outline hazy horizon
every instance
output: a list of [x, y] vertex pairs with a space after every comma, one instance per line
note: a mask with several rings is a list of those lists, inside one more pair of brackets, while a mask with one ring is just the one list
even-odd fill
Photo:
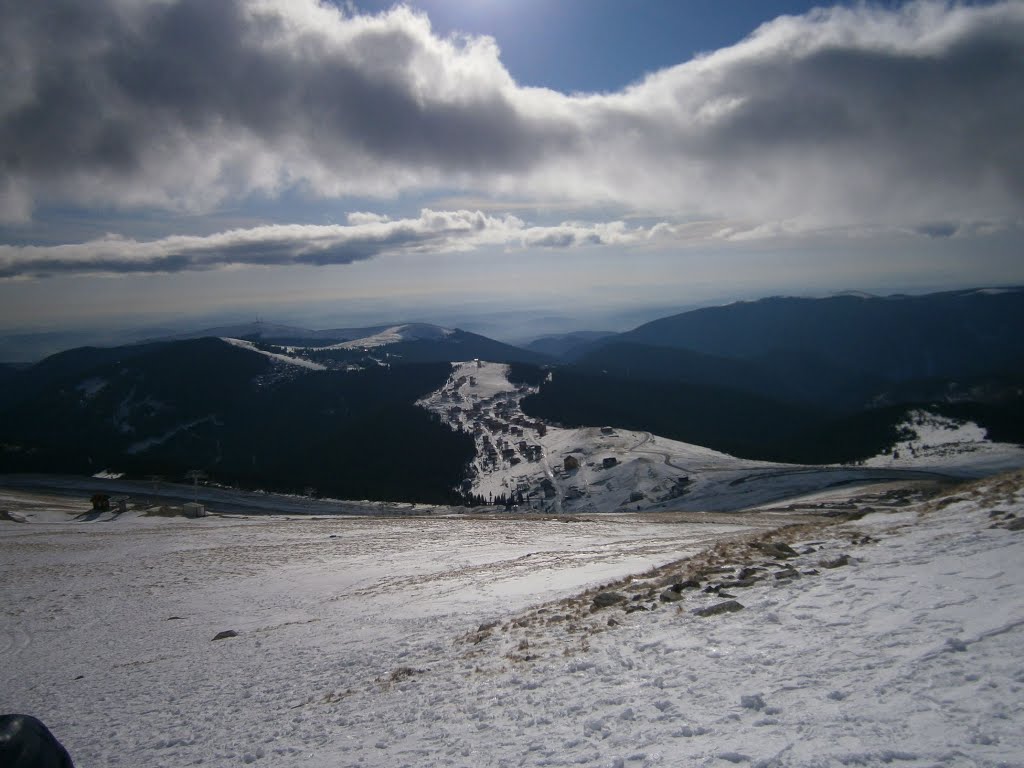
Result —
[[780, 294], [820, 296], [849, 290], [885, 294], [1024, 284], [1024, 146], [1017, 126], [1024, 124], [1024, 4], [1010, 0], [862, 2], [655, 0], [638, 5], [602, 0], [452, 3], [441, 0], [225, 0], [219, 3], [55, 0], [0, 10], [6, 76], [0, 107], [0, 334], [90, 332], [255, 319], [318, 327], [418, 320], [479, 331], [506, 341], [582, 329], [618, 330], [683, 309]]
[[969, 285], [922, 290], [862, 291], [855, 288], [837, 291], [811, 292], [785, 292], [754, 296], [738, 296], [688, 304], [625, 305], [617, 308], [584, 308], [577, 315], [552, 307], [496, 309], [485, 304], [476, 307], [446, 308], [424, 308], [412, 313], [400, 307], [385, 309], [379, 307], [302, 309], [252, 313], [232, 311], [199, 315], [180, 315], [148, 320], [118, 318], [88, 326], [70, 324], [43, 328], [29, 328], [0, 331], [0, 362], [15, 363], [35, 362], [51, 354], [80, 346], [115, 346], [159, 339], [181, 333], [192, 333], [225, 326], [255, 323], [289, 326], [309, 330], [365, 328], [412, 323], [424, 323], [476, 333], [505, 343], [522, 346], [541, 338], [579, 332], [626, 332], [653, 320], [706, 307], [781, 296], [815, 298], [862, 293], [880, 297], [899, 295], [922, 295], [950, 290], [1021, 287], [1017, 286]]

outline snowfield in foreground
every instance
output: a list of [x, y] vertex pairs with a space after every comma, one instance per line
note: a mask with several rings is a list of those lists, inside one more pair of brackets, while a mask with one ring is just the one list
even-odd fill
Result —
[[[1024, 764], [1024, 529], [1024, 473], [962, 485], [947, 496], [874, 513], [838, 526], [815, 521], [769, 534], [763, 526], [788, 522], [772, 515], [687, 517], [607, 516], [595, 521], [323, 518], [122, 518], [108, 522], [70, 522], [66, 501], [10, 493], [0, 503], [27, 523], [0, 520], [0, 572], [5, 600], [0, 629], [0, 709], [36, 714], [51, 726], [82, 768], [106, 766], [679, 766], [1011, 766]], [[658, 565], [662, 568], [606, 588], [596, 586]], [[238, 636], [212, 640], [223, 629]]]

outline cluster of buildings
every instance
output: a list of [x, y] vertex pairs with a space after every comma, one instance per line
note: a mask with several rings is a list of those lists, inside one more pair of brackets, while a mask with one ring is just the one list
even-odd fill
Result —
[[498, 468], [505, 462], [514, 467], [523, 461], [537, 462], [543, 457], [542, 445], [527, 439], [535, 435], [542, 438], [547, 431], [543, 423], [526, 418], [518, 409], [518, 401], [514, 393], [503, 393], [492, 399], [475, 401], [468, 413], [472, 432], [478, 443], [479, 454], [483, 457], [483, 468], [493, 470]]

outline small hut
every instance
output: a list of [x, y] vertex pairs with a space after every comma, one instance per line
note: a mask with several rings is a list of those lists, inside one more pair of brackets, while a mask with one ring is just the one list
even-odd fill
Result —
[[204, 517], [208, 514], [204, 505], [196, 502], [188, 502], [183, 505], [185, 516], [189, 518], [197, 518]]

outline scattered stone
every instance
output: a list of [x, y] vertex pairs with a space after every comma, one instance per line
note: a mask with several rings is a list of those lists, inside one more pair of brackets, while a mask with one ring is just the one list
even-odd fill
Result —
[[958, 638], [948, 638], [946, 642], [947, 649], [954, 652], [967, 652], [968, 646], [966, 642]]
[[719, 584], [720, 589], [733, 588], [745, 588], [753, 586], [762, 579], [758, 578], [746, 578], [744, 579], [726, 580]]
[[812, 568], [808, 569], [801, 571], [801, 575], [810, 576], [819, 575], [819, 570]]
[[685, 589], [700, 589], [701, 583], [699, 580], [691, 578], [684, 581], [672, 584], [670, 587], [673, 591], [680, 592]]
[[788, 566], [785, 568], [778, 571], [774, 574], [775, 579], [779, 581], [800, 578], [801, 574], [793, 568]]
[[234, 630], [227, 630], [217, 633], [212, 639], [213, 641], [230, 638], [237, 637], [239, 633]]
[[610, 617], [607, 622], [607, 625], [610, 627], [618, 626], [619, 622], [614, 618]]
[[823, 568], [829, 569], [833, 569], [849, 565], [850, 560], [848, 555], [844, 553], [833, 559], [823, 559], [818, 562], [818, 565]]
[[659, 598], [662, 602], [677, 602], [683, 599], [682, 593], [673, 590], [670, 588], [662, 592]]
[[728, 613], [736, 612], [741, 610], [745, 607], [735, 600], [729, 600], [693, 610], [693, 614], [700, 617], [708, 617]]
[[625, 608], [625, 613], [628, 614], [639, 611], [646, 611], [648, 610], [645, 606], [641, 605], [630, 605]]
[[776, 559], [788, 559], [799, 556], [794, 549], [784, 542], [758, 542], [753, 544], [754, 548]]
[[487, 622], [480, 624], [476, 632], [486, 632], [499, 626], [500, 622], [496, 620], [495, 621]]
[[1024, 530], [1024, 518], [1016, 518], [1010, 521], [1006, 526], [1007, 530], [1014, 531]]
[[763, 578], [763, 574], [764, 568], [757, 566], [748, 566], [741, 569], [736, 578], [741, 581], [749, 579], [758, 579]]
[[742, 695], [740, 703], [743, 708], [750, 709], [756, 711], [760, 711], [765, 708], [766, 705], [762, 694], [754, 694], [750, 695]]
[[743, 753], [729, 751], [718, 754], [717, 757], [722, 760], [735, 764], [751, 761], [751, 757]]
[[393, 683], [402, 681], [410, 678], [417, 674], [421, 673], [425, 670], [417, 669], [407, 666], [403, 666], [397, 668], [391, 672], [388, 678], [388, 681]]
[[735, 598], [736, 596], [727, 592], [723, 590], [718, 591], [718, 596], [722, 598]]
[[671, 734], [676, 738], [682, 737], [686, 738], [690, 738], [708, 733], [707, 729], [701, 727], [695, 728], [688, 726], [683, 726]]
[[593, 600], [593, 610], [598, 610], [604, 608], [610, 607], [617, 604], [628, 601], [627, 597], [621, 593], [613, 591], [605, 591], [597, 594]]

